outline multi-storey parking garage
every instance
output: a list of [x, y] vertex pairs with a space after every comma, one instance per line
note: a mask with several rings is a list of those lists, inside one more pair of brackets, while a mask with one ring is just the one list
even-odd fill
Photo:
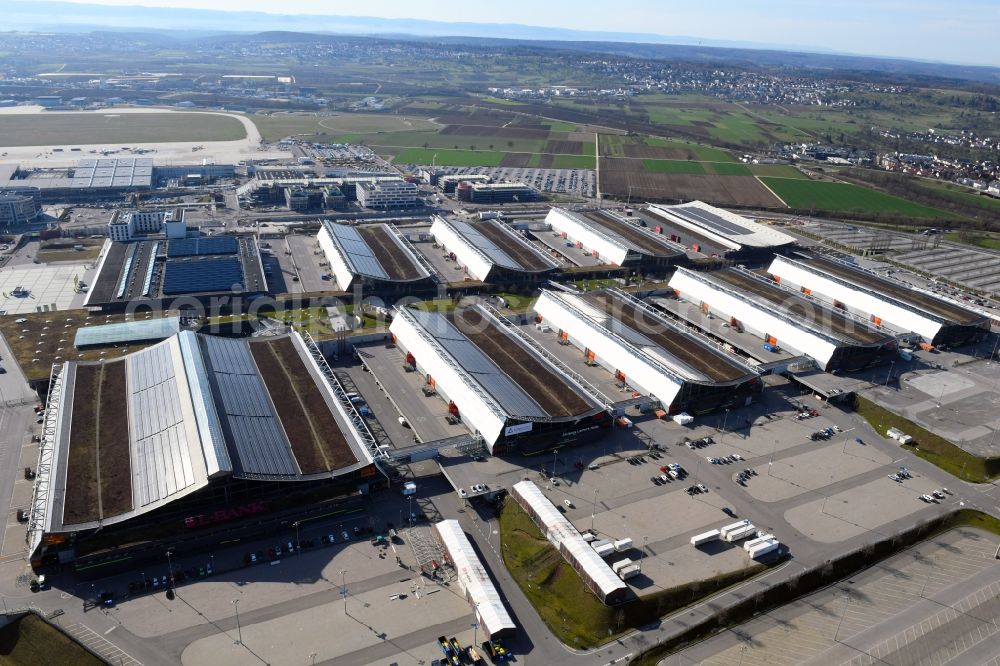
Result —
[[481, 435], [492, 454], [515, 448], [523, 453], [533, 453], [574, 442], [599, 437], [610, 422], [604, 406], [579, 383], [554, 363], [531, 347], [507, 321], [477, 306], [447, 314], [427, 312], [408, 308], [397, 308], [390, 330], [394, 340], [406, 357], [406, 363], [426, 377], [426, 387], [447, 401], [452, 416], [461, 419], [471, 431]]
[[795, 258], [775, 257], [768, 271], [784, 284], [794, 285], [804, 293], [819, 297], [831, 304], [853, 311], [871, 319], [874, 323], [885, 324], [901, 332], [916, 332], [927, 342], [933, 344], [958, 345], [981, 339], [989, 332], [990, 316], [969, 310], [845, 262], [817, 255], [803, 255]]
[[555, 329], [558, 335], [581, 349], [589, 361], [600, 364], [615, 374], [618, 379], [643, 392], [653, 396], [671, 412], [685, 411], [703, 413], [719, 408], [745, 406], [763, 386], [756, 371], [734, 356], [724, 351], [708, 340], [687, 331], [670, 321], [638, 299], [618, 290], [611, 289], [580, 295], [544, 290], [534, 307], [541, 321]]
[[506, 283], [538, 281], [559, 268], [558, 264], [535, 248], [526, 240], [503, 224], [490, 220], [472, 224], [459, 220], [449, 220], [436, 216], [430, 230], [436, 241], [450, 252], [472, 278], [485, 282]]
[[315, 346], [295, 334], [276, 338], [226, 339], [184, 331], [154, 346], [113, 361], [89, 363], [69, 362], [54, 368], [30, 514], [28, 535], [31, 564], [37, 569], [50, 564], [73, 562], [81, 576], [105, 575], [144, 558], [160, 558], [167, 546], [182, 540], [189, 553], [201, 542], [218, 543], [218, 529], [230, 530], [238, 538], [266, 535], [268, 518], [312, 503], [360, 499], [379, 478], [373, 462], [378, 452], [372, 436]]
[[579, 213], [552, 207], [546, 218], [546, 223], [556, 232], [562, 235], [567, 242], [585, 250], [604, 262], [619, 266], [628, 266], [645, 269], [664, 269], [675, 264], [685, 257], [684, 248], [636, 224], [628, 218], [612, 211], [602, 210]]
[[774, 281], [741, 269], [730, 269], [702, 274], [679, 267], [668, 284], [681, 296], [698, 304], [706, 311], [724, 315], [734, 326], [743, 327], [761, 336], [762, 344], [784, 346], [810, 357], [824, 370], [859, 370], [886, 360], [895, 354], [897, 347], [896, 337], [881, 328], [805, 297], [798, 292], [782, 288]]
[[428, 288], [433, 285], [431, 273], [417, 253], [394, 227], [384, 223], [359, 226], [353, 226], [324, 221], [317, 238], [340, 288], [345, 291], [361, 288], [379, 292], [412, 293], [413, 289]]

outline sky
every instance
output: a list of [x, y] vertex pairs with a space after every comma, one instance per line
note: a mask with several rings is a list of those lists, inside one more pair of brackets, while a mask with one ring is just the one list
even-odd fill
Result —
[[179, 0], [67, 0], [83, 4], [130, 5], [271, 12], [279, 5], [282, 13], [407, 18], [455, 22], [508, 23], [587, 30], [644, 33], [807, 47], [848, 53], [922, 59], [965, 64], [1000, 65], [1000, 0], [709, 0], [698, 2], [671, 0], [505, 0], [501, 3], [476, 0], [442, 0], [416, 1], [371, 0], [346, 2], [333, 0]]

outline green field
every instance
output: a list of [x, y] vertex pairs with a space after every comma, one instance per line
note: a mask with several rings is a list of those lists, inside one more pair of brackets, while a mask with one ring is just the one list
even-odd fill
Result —
[[462, 150], [411, 148], [405, 148], [396, 152], [394, 162], [398, 164], [410, 164], [427, 165], [434, 164], [444, 166], [498, 166], [505, 156], [505, 152], [481, 150]]
[[802, 209], [814, 209], [841, 212], [858, 212], [870, 214], [882, 213], [927, 218], [949, 218], [948, 213], [853, 184], [784, 178], [762, 177], [762, 181], [791, 208]]
[[120, 114], [110, 113], [70, 113], [46, 112], [39, 114], [22, 114], [0, 115], [0, 147], [154, 143], [216, 141], [230, 141], [244, 139], [247, 134], [240, 120], [223, 115], [187, 112], [139, 113]]
[[554, 156], [551, 168], [558, 169], [595, 169], [595, 157], [588, 155], [579, 155], [581, 156], [560, 154]]
[[712, 162], [706, 164], [706, 170], [714, 173], [718, 175], [745, 176], [749, 176], [754, 175], [750, 168], [746, 165], [741, 163], [727, 162]]
[[806, 175], [793, 167], [788, 165], [774, 164], [752, 164], [747, 166], [752, 174], [758, 176], [765, 176], [796, 179], [808, 179]]
[[672, 160], [644, 159], [642, 162], [644, 170], [651, 173], [692, 174], [702, 174], [706, 173], [704, 166], [699, 162], [690, 161]]
[[347, 114], [325, 115], [304, 113], [291, 113], [256, 114], [248, 116], [255, 123], [265, 142], [271, 142], [295, 135], [321, 135], [326, 142], [358, 142], [370, 134], [377, 133], [407, 131], [435, 130], [439, 125], [423, 118], [383, 114]]

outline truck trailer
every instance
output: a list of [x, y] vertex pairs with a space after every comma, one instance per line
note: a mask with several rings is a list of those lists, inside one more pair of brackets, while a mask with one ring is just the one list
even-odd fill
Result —
[[728, 542], [732, 543], [738, 541], [751, 537], [756, 534], [756, 527], [751, 524], [748, 524], [741, 529], [734, 530], [727, 533], [724, 538]]
[[749, 540], [743, 544], [743, 548], [748, 552], [754, 547], [760, 544], [765, 543], [773, 539], [775, 535], [767, 534], [762, 534], [756, 538]]
[[780, 543], [777, 539], [772, 539], [756, 546], [752, 549], [748, 551], [748, 554], [751, 559], [757, 559], [780, 548]]
[[702, 545], [720, 539], [720, 530], [712, 530], [707, 532], [693, 536], [690, 540], [691, 545], [697, 547]]

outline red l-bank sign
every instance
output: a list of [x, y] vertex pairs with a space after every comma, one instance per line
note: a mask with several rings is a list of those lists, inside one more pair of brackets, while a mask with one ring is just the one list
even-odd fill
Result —
[[230, 521], [247, 516], [254, 515], [267, 512], [267, 508], [265, 502], [252, 502], [248, 504], [233, 508], [220, 509], [208, 514], [200, 514], [188, 517], [184, 520], [186, 528], [199, 528]]

